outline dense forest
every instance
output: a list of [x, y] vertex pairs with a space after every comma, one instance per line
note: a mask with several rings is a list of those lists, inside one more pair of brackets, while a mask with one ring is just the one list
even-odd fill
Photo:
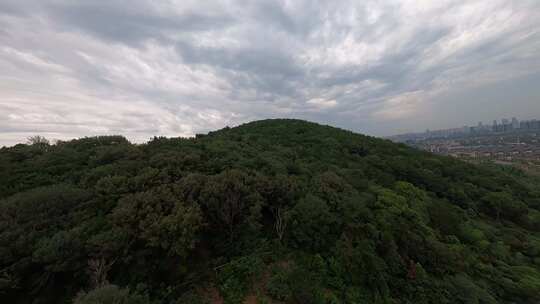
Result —
[[162, 303], [451, 303], [540, 303], [540, 182], [517, 170], [506, 167], [472, 165], [455, 159], [437, 156], [385, 140], [299, 120], [265, 120], [186, 138], [154, 138], [145, 144], [132, 144], [121, 136], [90, 137], [50, 144], [43, 139], [0, 149], [0, 303], [75, 303], [79, 304]]

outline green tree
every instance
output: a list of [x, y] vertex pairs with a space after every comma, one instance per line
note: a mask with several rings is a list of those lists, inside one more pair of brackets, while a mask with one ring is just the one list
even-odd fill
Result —
[[217, 228], [223, 228], [227, 231], [229, 242], [232, 243], [239, 227], [258, 229], [262, 200], [261, 195], [255, 191], [254, 178], [239, 170], [227, 170], [217, 175], [210, 177], [201, 193], [201, 202], [210, 221]]
[[527, 213], [527, 206], [522, 202], [516, 199], [510, 194], [506, 192], [492, 192], [485, 195], [482, 199], [483, 206], [485, 211], [491, 215], [495, 215], [497, 220], [499, 220], [502, 218], [509, 219], [515, 221], [519, 220], [521, 216]]
[[106, 285], [88, 292], [80, 292], [76, 297], [73, 302], [73, 304], [150, 304], [151, 302], [148, 297], [132, 292], [127, 288], [120, 288], [115, 285]]
[[197, 240], [197, 235], [203, 223], [202, 215], [198, 204], [189, 204], [179, 199], [174, 193], [169, 186], [162, 186], [145, 192], [129, 195], [119, 201], [118, 205], [112, 213], [112, 219], [115, 224], [133, 238], [143, 240], [148, 246], [164, 249], [179, 256], [185, 257], [194, 246]]

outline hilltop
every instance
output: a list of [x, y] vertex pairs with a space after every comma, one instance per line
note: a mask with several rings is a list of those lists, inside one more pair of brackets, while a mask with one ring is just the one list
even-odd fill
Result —
[[538, 303], [540, 299], [540, 190], [539, 181], [515, 169], [472, 165], [456, 159], [431, 154], [385, 140], [300, 120], [275, 119], [253, 122], [187, 138], [155, 138], [142, 145], [132, 144], [121, 135], [83, 138], [50, 145], [44, 142], [0, 149], [0, 298], [7, 303], [292, 303]]

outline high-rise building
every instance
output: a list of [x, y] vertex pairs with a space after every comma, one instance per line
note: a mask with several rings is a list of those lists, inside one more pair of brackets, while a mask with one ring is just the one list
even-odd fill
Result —
[[519, 122], [514, 116], [512, 119], [512, 129], [519, 129], [520, 125], [519, 126]]
[[493, 120], [492, 130], [493, 132], [497, 132], [498, 130], [498, 125], [497, 120]]
[[531, 120], [523, 121], [520, 122], [520, 128], [524, 130], [531, 130], [540, 129], [540, 121], [535, 119]]

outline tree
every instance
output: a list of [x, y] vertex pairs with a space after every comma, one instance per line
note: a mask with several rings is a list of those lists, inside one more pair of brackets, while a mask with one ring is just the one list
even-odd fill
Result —
[[215, 226], [225, 228], [228, 235], [229, 242], [232, 243], [235, 237], [238, 227], [244, 225], [248, 228], [258, 228], [259, 222], [262, 199], [259, 193], [255, 191], [254, 182], [253, 178], [241, 171], [232, 169], [225, 171], [217, 175], [210, 177], [201, 194], [201, 203], [204, 205], [206, 214]]
[[7, 303], [67, 303], [76, 297], [76, 304], [168, 303], [237, 302], [269, 302], [268, 296], [281, 303], [538, 303], [540, 250], [540, 206], [538, 180], [516, 170], [498, 170], [417, 151], [406, 146], [333, 128], [295, 120], [269, 120], [217, 131], [198, 138], [157, 138], [147, 144], [132, 144], [120, 136], [99, 136], [60, 142], [50, 146], [39, 138], [35, 144], [0, 148], [0, 298]]
[[105, 286], [109, 283], [107, 276], [108, 273], [115, 262], [116, 261], [112, 261], [108, 262], [103, 258], [98, 259], [93, 259], [88, 262], [88, 270], [90, 275], [91, 283], [94, 288]]
[[429, 214], [431, 222], [433, 227], [437, 228], [443, 235], [453, 235], [458, 236], [460, 231], [460, 225], [463, 221], [464, 213], [460, 208], [456, 207], [449, 203], [445, 201], [433, 201], [429, 206]]
[[185, 257], [190, 249], [194, 247], [197, 240], [196, 237], [203, 223], [202, 216], [198, 204], [187, 203], [179, 199], [168, 186], [162, 186], [148, 191], [129, 195], [119, 201], [118, 205], [115, 209], [112, 214], [113, 223], [124, 231], [133, 238], [143, 240], [149, 247], [161, 248], [179, 256]]
[[262, 196], [264, 197], [266, 205], [269, 209], [273, 216], [274, 224], [274, 229], [280, 243], [283, 239], [289, 225], [291, 215], [290, 211], [297, 199], [298, 185], [298, 181], [292, 177], [284, 175], [279, 175], [271, 178], [265, 178], [263, 177], [259, 178], [259, 184], [258, 188]]
[[327, 249], [336, 241], [336, 225], [337, 221], [336, 214], [332, 213], [326, 202], [320, 198], [309, 193], [306, 197], [301, 199], [292, 210], [291, 232], [295, 245], [299, 248], [316, 251]]
[[515, 221], [519, 221], [521, 216], [527, 213], [527, 205], [515, 198], [507, 192], [502, 191], [500, 192], [491, 192], [485, 195], [481, 200], [483, 205], [484, 209], [488, 214], [495, 215], [497, 220], [500, 221], [501, 217], [507, 219]]
[[88, 292], [80, 292], [76, 297], [73, 302], [75, 304], [149, 304], [151, 303], [147, 296], [144, 296], [137, 293], [132, 292], [127, 288], [120, 288], [115, 285], [105, 285], [97, 288]]
[[31, 145], [40, 146], [47, 146], [50, 144], [49, 140], [44, 137], [39, 135], [34, 135], [36, 136], [31, 136], [27, 138], [27, 144]]

